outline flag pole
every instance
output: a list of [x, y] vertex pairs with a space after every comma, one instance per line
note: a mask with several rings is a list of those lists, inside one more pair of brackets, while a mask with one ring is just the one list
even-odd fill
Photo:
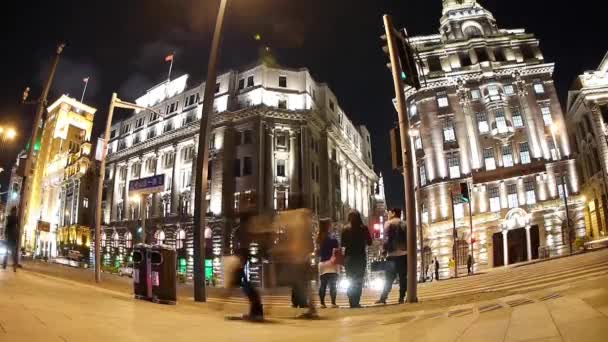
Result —
[[87, 88], [89, 80], [89, 77], [88, 77], [84, 79], [85, 84], [84, 87], [80, 102], [83, 103], [84, 98]]
[[171, 60], [168, 74], [168, 83], [170, 83], [170, 80], [172, 69], [173, 64], [174, 60], [174, 54], [175, 56], [174, 52], [171, 56]]

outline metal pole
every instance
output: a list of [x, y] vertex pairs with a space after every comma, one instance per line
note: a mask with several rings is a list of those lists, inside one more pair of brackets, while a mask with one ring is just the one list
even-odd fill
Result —
[[22, 181], [19, 210], [19, 218], [20, 222], [19, 227], [19, 231], [17, 243], [17, 261], [20, 265], [21, 253], [19, 252], [22, 242], [22, 236], [26, 220], [25, 216], [29, 202], [30, 188], [28, 184], [30, 171], [33, 165], [34, 152], [36, 141], [41, 124], [43, 114], [47, 101], [48, 94], [50, 90], [59, 60], [59, 58], [66, 44], [60, 43], [56, 50], [56, 54], [51, 67], [50, 73], [44, 86], [42, 95], [38, 102], [36, 113], [33, 123], [32, 133], [30, 140], [28, 152], [24, 167], [24, 173]]
[[[117, 98], [117, 94], [113, 93], [110, 102], [104, 135], [102, 153], [100, 167], [98, 174], [98, 179], [97, 190], [94, 232], [95, 244], [95, 280], [98, 284], [101, 280], [101, 216], [102, 218], [101, 208], [103, 193], [103, 187], [105, 176], [106, 161], [108, 146], [108, 142], [110, 138], [112, 121], [115, 105]], [[113, 177], [117, 177], [116, 173]]]
[[148, 239], [146, 229], [146, 224], [147, 198], [148, 194], [141, 193], [140, 206], [141, 227], [142, 231], [142, 242], [144, 243], [148, 243]]
[[568, 237], [569, 251], [571, 255], [573, 252], [571, 237], [572, 232], [571, 230], [572, 228], [570, 224], [570, 219], [569, 215], [568, 202], [567, 198], [568, 196], [566, 184], [565, 173], [566, 172], [562, 172], [560, 176], [562, 181], [562, 189], [564, 197], [565, 208], [566, 216], [567, 231]]
[[456, 223], [454, 205], [452, 188], [451, 190], [450, 188], [450, 201], [452, 210], [453, 228], [453, 251], [454, 269], [454, 273], [455, 277], [458, 277], [458, 269], [456, 253], [456, 243], [458, 236], [457, 234]]
[[472, 259], [471, 270], [473, 274], [474, 266], [474, 250], [473, 252], [474, 246], [473, 230], [472, 215], [472, 211], [471, 190], [469, 187], [469, 197], [470, 195], [469, 202], [469, 209], [470, 229], [470, 254]]
[[393, 26], [389, 14], [383, 17], [390, 57], [395, 90], [399, 123], [402, 153], [403, 169], [407, 227], [407, 303], [418, 303], [417, 292], [417, 280], [416, 273], [417, 269], [416, 236], [416, 217], [414, 184], [412, 163], [408, 156], [411, 156], [411, 145], [407, 143], [409, 127], [409, 120], [406, 110], [406, 103], [404, 91], [404, 86], [401, 77], [402, 70], [398, 59], [396, 43], [393, 31]]
[[222, 33], [225, 10], [226, 10], [227, 0], [221, 0], [217, 18], [216, 25], [211, 47], [202, 111], [202, 116], [200, 122], [199, 133], [197, 165], [196, 173], [194, 223], [194, 298], [196, 302], [206, 302], [205, 274], [204, 270], [205, 244], [204, 236], [206, 208], [207, 179], [209, 154], [208, 147], [208, 139], [210, 128], [210, 116], [213, 115], [213, 108], [215, 88], [217, 76], [217, 64]]

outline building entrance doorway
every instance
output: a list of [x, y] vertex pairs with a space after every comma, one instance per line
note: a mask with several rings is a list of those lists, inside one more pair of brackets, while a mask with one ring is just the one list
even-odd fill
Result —
[[525, 228], [510, 229], [506, 234], [504, 232], [500, 232], [493, 234], [493, 247], [494, 267], [505, 266], [505, 261], [509, 264], [513, 264], [531, 260], [538, 259], [538, 250], [540, 245], [539, 228], [536, 224], [527, 229], [530, 229], [529, 237]]

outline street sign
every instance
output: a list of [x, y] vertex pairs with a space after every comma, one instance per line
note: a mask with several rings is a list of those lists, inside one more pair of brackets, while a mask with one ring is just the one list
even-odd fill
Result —
[[164, 191], [165, 187], [165, 179], [164, 174], [133, 180], [129, 182], [129, 194], [144, 193], [152, 193]]

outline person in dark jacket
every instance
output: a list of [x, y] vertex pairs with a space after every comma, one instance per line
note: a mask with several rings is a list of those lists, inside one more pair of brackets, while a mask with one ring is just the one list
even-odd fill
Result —
[[319, 258], [319, 270], [320, 280], [319, 295], [321, 306], [321, 308], [326, 308], [325, 299], [326, 292], [328, 285], [331, 299], [332, 308], [337, 308], [336, 300], [337, 294], [337, 283], [339, 266], [332, 259], [334, 250], [339, 248], [339, 242], [330, 234], [331, 222], [327, 219], [319, 221], [319, 232], [317, 238], [317, 242], [318, 248], [317, 255]]
[[346, 274], [350, 281], [350, 285], [347, 293], [349, 300], [350, 308], [361, 308], [360, 302], [367, 261], [366, 247], [371, 245], [372, 242], [369, 230], [363, 223], [359, 211], [353, 210], [348, 215], [348, 226], [342, 231], [341, 240], [342, 245], [345, 249], [344, 253]]
[[387, 254], [387, 260], [385, 274], [385, 286], [380, 298], [375, 304], [386, 304], [387, 299], [392, 288], [395, 278], [399, 276], [399, 304], [404, 303], [405, 296], [407, 288], [407, 240], [406, 225], [401, 219], [401, 209], [395, 208], [389, 211], [389, 219], [385, 224], [385, 237], [384, 250]]
[[437, 258], [436, 256], [434, 260], [434, 264], [435, 280], [439, 281], [439, 263]]
[[9, 215], [6, 220], [5, 230], [6, 248], [6, 253], [4, 257], [3, 264], [3, 269], [7, 268], [8, 254], [10, 253], [12, 257], [13, 263], [13, 269], [15, 273], [17, 271], [18, 263], [18, 249], [19, 221], [16, 207], [12, 207]]

